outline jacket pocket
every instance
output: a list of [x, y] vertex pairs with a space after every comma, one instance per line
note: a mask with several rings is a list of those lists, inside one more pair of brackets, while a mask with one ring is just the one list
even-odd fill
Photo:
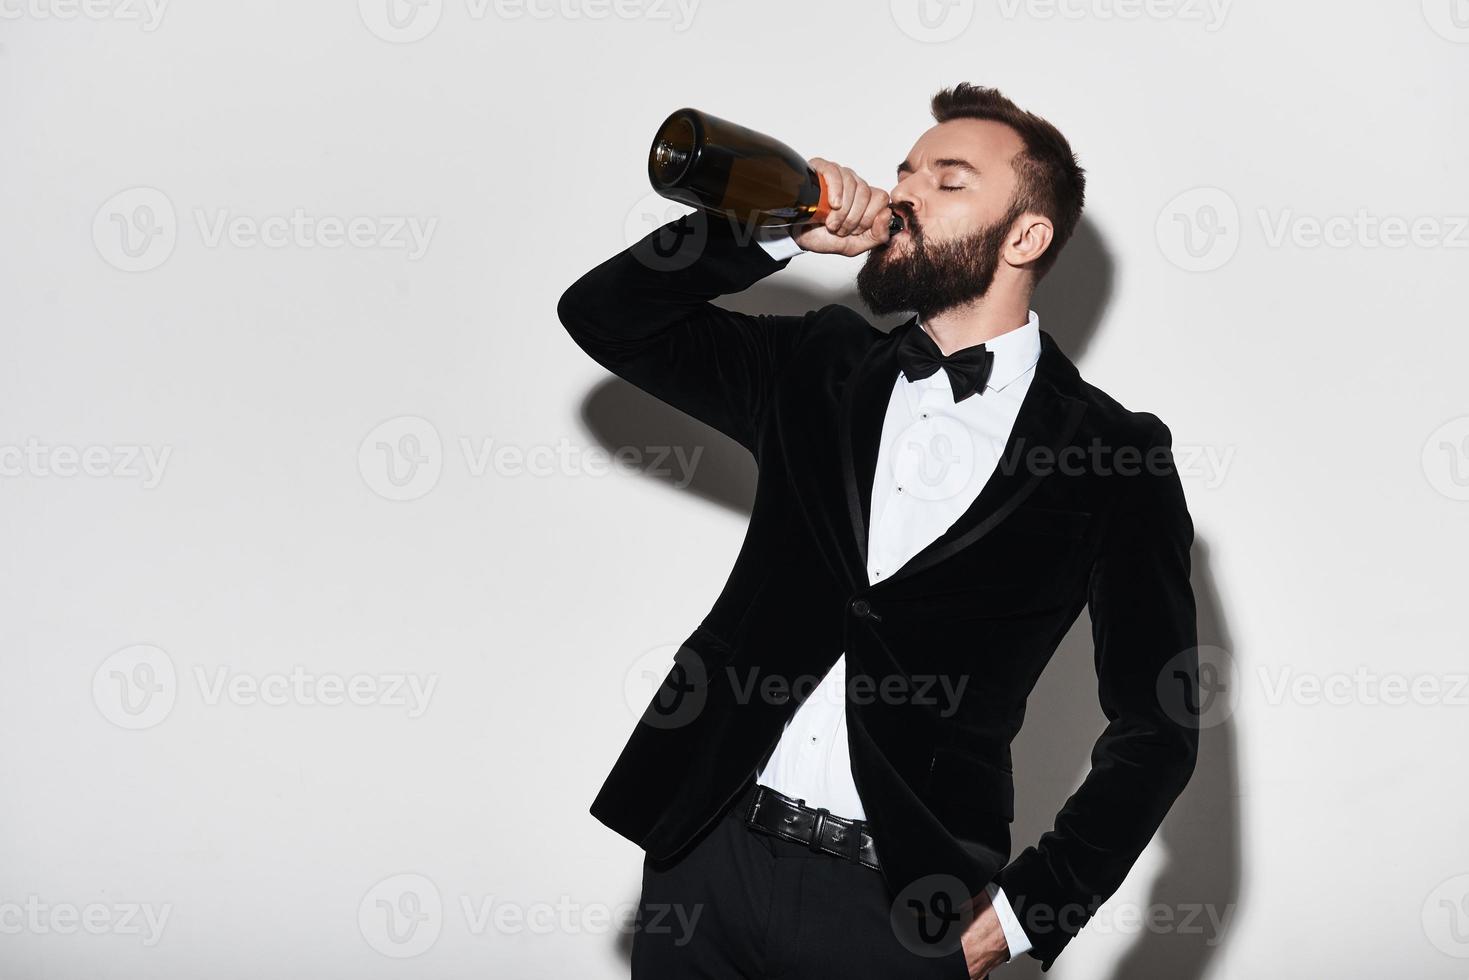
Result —
[[953, 745], [940, 745], [935, 748], [931, 761], [926, 794], [929, 805], [951, 830], [962, 831], [977, 825], [976, 818], [986, 813], [1003, 817], [1007, 823], [1014, 818], [1014, 794], [1012, 772], [991, 761]]
[[1080, 539], [1085, 537], [1091, 523], [1092, 512], [1029, 506], [1021, 506], [1004, 520], [1000, 526], [1015, 531]]

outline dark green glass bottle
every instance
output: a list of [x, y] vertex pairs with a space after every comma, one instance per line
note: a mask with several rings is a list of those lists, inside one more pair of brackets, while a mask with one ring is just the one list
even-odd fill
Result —
[[823, 220], [830, 211], [825, 182], [795, 150], [776, 139], [692, 108], [681, 108], [670, 115], [659, 128], [649, 151], [648, 169], [651, 185], [660, 195], [711, 213], [724, 214], [744, 227], [783, 227]]

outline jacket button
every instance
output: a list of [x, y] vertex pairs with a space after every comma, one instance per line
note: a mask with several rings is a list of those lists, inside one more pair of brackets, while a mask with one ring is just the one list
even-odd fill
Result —
[[870, 604], [864, 599], [859, 598], [853, 601], [851, 605], [852, 612], [860, 618], [865, 618], [870, 614], [871, 610]]
[[790, 700], [790, 696], [789, 692], [782, 690], [776, 690], [771, 692], [771, 699], [774, 704], [784, 704]]

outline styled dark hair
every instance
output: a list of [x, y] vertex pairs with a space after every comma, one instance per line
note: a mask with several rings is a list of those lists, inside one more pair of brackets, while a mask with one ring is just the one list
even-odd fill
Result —
[[1031, 212], [1047, 217], [1053, 223], [1054, 233], [1051, 247], [1034, 263], [1037, 281], [1049, 271], [1078, 224], [1084, 206], [1085, 172], [1078, 164], [1067, 140], [1056, 127], [1044, 119], [1020, 108], [996, 89], [975, 86], [966, 82], [940, 91], [931, 98], [933, 118], [940, 123], [961, 117], [999, 122], [1016, 131], [1024, 143], [1025, 150], [1016, 157], [1013, 165], [1018, 177], [1018, 186], [1011, 213]]

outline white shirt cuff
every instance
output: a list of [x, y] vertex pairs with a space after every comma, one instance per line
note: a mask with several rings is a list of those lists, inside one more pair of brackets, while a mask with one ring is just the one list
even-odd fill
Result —
[[1031, 947], [1031, 943], [1020, 924], [1002, 889], [992, 882], [985, 887], [999, 919], [1009, 950], [1009, 955], [1011, 960], [1028, 951]]
[[787, 230], [780, 234], [767, 237], [763, 237], [757, 234], [756, 241], [770, 256], [778, 261], [795, 255], [803, 251]]

